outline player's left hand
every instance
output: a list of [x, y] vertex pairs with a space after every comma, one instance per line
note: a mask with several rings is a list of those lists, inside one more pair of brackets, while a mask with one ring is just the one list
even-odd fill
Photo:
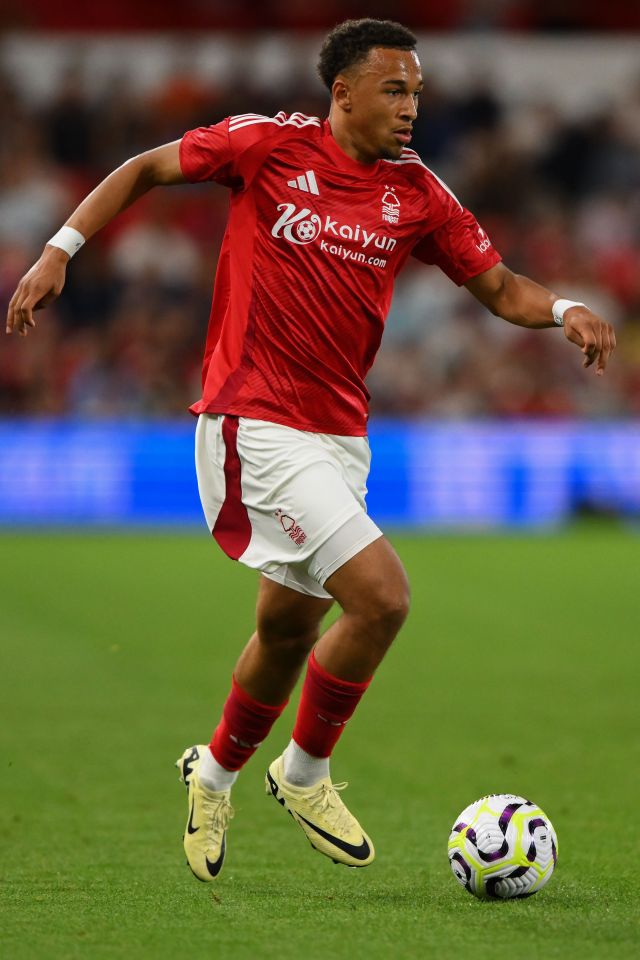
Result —
[[566, 310], [564, 314], [564, 333], [568, 340], [580, 347], [584, 355], [583, 366], [588, 367], [595, 364], [596, 375], [602, 376], [608, 361], [616, 345], [616, 339], [613, 326], [583, 306], [574, 306]]

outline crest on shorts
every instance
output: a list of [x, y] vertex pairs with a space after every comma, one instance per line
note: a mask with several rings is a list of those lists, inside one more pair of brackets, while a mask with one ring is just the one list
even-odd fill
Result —
[[302, 545], [306, 540], [306, 534], [294, 519], [279, 509], [275, 511], [275, 516], [279, 519], [282, 529], [296, 545]]

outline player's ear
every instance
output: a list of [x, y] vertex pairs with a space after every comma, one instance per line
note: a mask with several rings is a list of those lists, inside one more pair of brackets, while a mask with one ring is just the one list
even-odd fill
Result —
[[351, 112], [351, 93], [348, 81], [343, 75], [338, 75], [334, 81], [332, 88], [332, 98], [338, 107], [346, 112]]

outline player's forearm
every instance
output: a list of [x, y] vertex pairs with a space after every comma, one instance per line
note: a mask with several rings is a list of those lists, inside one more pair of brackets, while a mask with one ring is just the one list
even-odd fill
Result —
[[492, 309], [494, 313], [512, 324], [530, 328], [542, 328], [553, 327], [552, 306], [559, 296], [525, 276], [507, 272], [500, 290], [493, 304]]
[[468, 281], [464, 284], [470, 292], [494, 314], [513, 324], [531, 328], [542, 328], [554, 326], [552, 311], [553, 304], [558, 299], [558, 295], [524, 276], [513, 273], [502, 262]]
[[154, 186], [184, 183], [185, 179], [182, 173], [179, 155], [179, 141], [174, 141], [151, 150], [132, 158], [114, 171], [87, 196], [69, 218], [65, 225], [78, 231], [85, 240], [90, 237]]
[[143, 158], [139, 156], [128, 161], [114, 171], [87, 196], [70, 216], [65, 225], [73, 228], [81, 233], [85, 239], [89, 238], [155, 185]]

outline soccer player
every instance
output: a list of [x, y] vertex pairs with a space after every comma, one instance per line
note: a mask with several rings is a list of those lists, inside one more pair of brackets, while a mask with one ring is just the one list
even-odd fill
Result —
[[[230, 189], [230, 214], [218, 264], [204, 358], [202, 398], [190, 408], [197, 415], [196, 460], [200, 496], [210, 532], [227, 555], [260, 571], [256, 629], [235, 665], [229, 694], [210, 744], [187, 748], [177, 763], [188, 790], [189, 813], [183, 844], [194, 875], [205, 882], [218, 876], [224, 862], [232, 783], [281, 713], [305, 664], [305, 677], [292, 739], [266, 773], [267, 791], [290, 813], [315, 847], [336, 862], [362, 867], [374, 860], [374, 845], [346, 806], [330, 775], [328, 758], [409, 612], [407, 576], [393, 548], [365, 511], [369, 458], [365, 377], [378, 350], [396, 276], [410, 255], [438, 267], [503, 320], [530, 328], [563, 327], [565, 337], [582, 351], [584, 364], [603, 374], [616, 341], [612, 327], [582, 304], [564, 299], [508, 269], [475, 218], [409, 147], [422, 81], [415, 36], [398, 23], [366, 19], [341, 23], [324, 39], [318, 70], [332, 97], [328, 119], [281, 113], [272, 118], [249, 113], [185, 133], [182, 139], [135, 157], [115, 171], [83, 201], [21, 281], [8, 307], [7, 331], [25, 335], [34, 325], [33, 313], [61, 294], [68, 260], [85, 240], [153, 186], [212, 180]], [[334, 600], [342, 608], [340, 617], [320, 636], [321, 622]]]

